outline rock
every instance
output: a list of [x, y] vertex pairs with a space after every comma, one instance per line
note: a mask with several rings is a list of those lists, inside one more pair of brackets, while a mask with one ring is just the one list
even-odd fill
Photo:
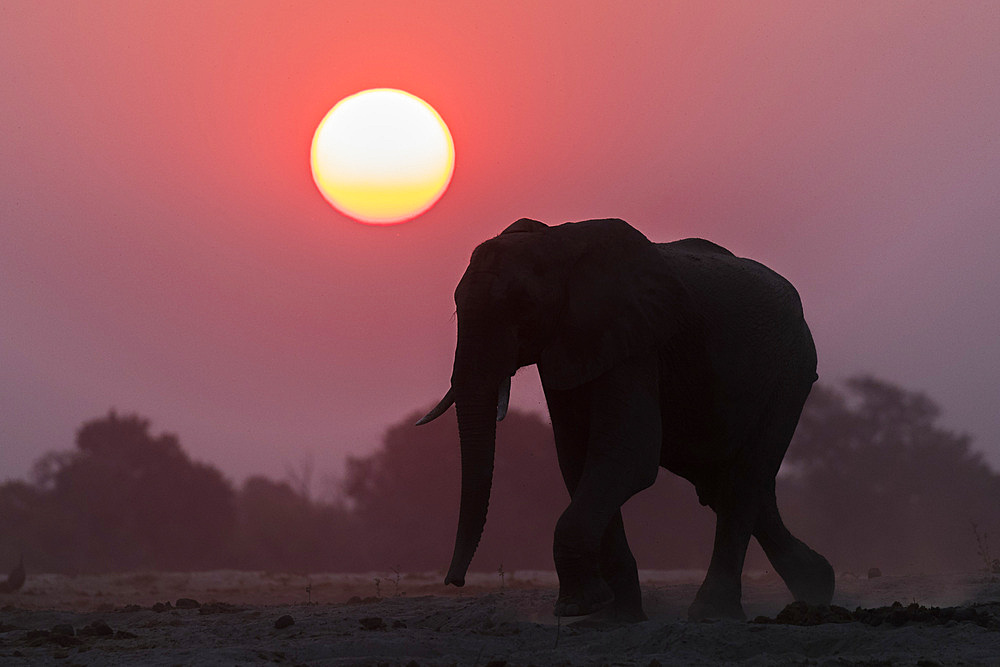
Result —
[[189, 598], [179, 598], [175, 603], [175, 607], [179, 609], [191, 609], [200, 608], [201, 604], [197, 601], [193, 599]]
[[371, 631], [380, 630], [386, 630], [386, 623], [379, 617], [366, 617], [361, 619], [360, 620], [360, 624], [363, 629]]
[[100, 636], [110, 636], [114, 634], [114, 632], [108, 624], [102, 620], [97, 620], [80, 629], [79, 635], [84, 636], [91, 636], [95, 637]]
[[280, 617], [275, 621], [274, 626], [277, 629], [283, 629], [288, 627], [294, 624], [295, 622], [292, 616], [286, 614]]

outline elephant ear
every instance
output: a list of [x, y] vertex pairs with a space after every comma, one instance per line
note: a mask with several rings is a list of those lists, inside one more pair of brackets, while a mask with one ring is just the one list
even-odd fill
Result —
[[683, 315], [684, 291], [671, 275], [655, 245], [639, 232], [620, 219], [567, 224], [550, 229], [566, 234], [568, 242], [582, 243], [582, 248], [568, 275], [565, 306], [554, 333], [541, 353], [538, 365], [544, 384], [552, 389], [568, 389], [593, 380], [624, 360], [638, 354], [649, 353], [669, 340]]

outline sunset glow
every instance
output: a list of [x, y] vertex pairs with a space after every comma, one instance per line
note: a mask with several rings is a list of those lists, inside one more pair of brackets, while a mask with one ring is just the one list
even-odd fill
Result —
[[314, 181], [327, 201], [345, 215], [367, 224], [394, 224], [414, 218], [434, 205], [448, 187], [454, 168], [454, 145], [448, 128], [436, 111], [420, 98], [400, 90], [383, 88], [363, 91], [343, 99], [329, 111], [316, 130], [312, 143], [311, 162]]
[[[1000, 343], [1000, 202], [995, 181], [1000, 164], [1000, 12], [992, 2], [637, 2], [622, 6], [599, 0], [496, 3], [298, 0], [294, 2], [62, 2], [0, 2], [0, 127], [4, 128], [0, 188], [0, 488], [0, 606], [17, 601], [2, 585], [23, 550], [28, 577], [20, 599], [33, 601], [32, 573], [174, 566], [160, 557], [191, 538], [163, 535], [156, 521], [132, 524], [153, 547], [116, 528], [106, 535], [80, 526], [108, 526], [52, 486], [56, 468], [90, 461], [74, 439], [83, 422], [116, 413], [150, 420], [150, 434], [172, 433], [192, 462], [229, 490], [196, 505], [236, 511], [238, 544], [214, 552], [197, 540], [211, 567], [336, 571], [348, 557], [364, 568], [427, 572], [449, 565], [460, 489], [460, 466], [455, 411], [417, 429], [411, 424], [448, 391], [457, 343], [455, 291], [475, 248], [523, 217], [548, 224], [621, 217], [653, 243], [700, 237], [771, 266], [796, 287], [816, 346], [820, 378], [810, 398], [859, 427], [852, 413], [865, 403], [840, 382], [864, 374], [925, 395], [940, 406], [940, 430], [967, 436], [968, 449], [1000, 479]], [[880, 586], [906, 571], [984, 573], [969, 520], [1000, 536], [1000, 480], [944, 486], [969, 457], [960, 452], [912, 493], [889, 457], [857, 450], [907, 521], [877, 511], [878, 531], [897, 538], [900, 560], [876, 554], [870, 522], [848, 529], [849, 509], [863, 508], [862, 477], [848, 479], [849, 502], [810, 511], [801, 496], [829, 490], [804, 479], [813, 434], [854, 447], [854, 431], [809, 425], [793, 444], [789, 526], [843, 571], [882, 567]], [[490, 517], [471, 570], [551, 568], [553, 523], [539, 506], [526, 531], [507, 531], [501, 514], [528, 507], [515, 466], [533, 440], [517, 429], [519, 414], [548, 435], [524, 470], [568, 502], [553, 449], [545, 393], [536, 366], [515, 375], [506, 419], [500, 423]], [[625, 525], [647, 524], [684, 539], [632, 543], [643, 567], [703, 566], [713, 538], [710, 516], [686, 481], [664, 473], [653, 487], [625, 505]], [[434, 509], [377, 521], [348, 492], [347, 473], [367, 474], [412, 437], [398, 498], [434, 500]], [[333, 537], [316, 537], [299, 521], [271, 548], [276, 533], [250, 533], [244, 501], [262, 521], [283, 520], [288, 480], [301, 508]], [[512, 284], [566, 272], [542, 265], [571, 248], [555, 248]], [[600, 316], [589, 301], [558, 305], [546, 295], [552, 327], [572, 308]], [[166, 470], [144, 478], [198, 500]], [[416, 109], [418, 130], [399, 128], [394, 107]], [[687, 531], [683, 503], [693, 503], [705, 531]], [[665, 484], [671, 506], [664, 528], [657, 488]], [[993, 493], [993, 505], [974, 503], [964, 488]], [[747, 567], [773, 571], [757, 545]], [[266, 643], [288, 636], [250, 624]], [[449, 650], [449, 661], [476, 663], [478, 646], [470, 656]], [[518, 662], [552, 662], [552, 651], [540, 657], [518, 652]], [[378, 536], [357, 533], [361, 523], [379, 526]], [[865, 556], [857, 569], [837, 553]], [[81, 487], [73, 498], [105, 502]], [[287, 660], [304, 663], [311, 654], [288, 651]], [[583, 274], [572, 283], [608, 286]], [[536, 545], [543, 563], [525, 562]], [[911, 417], [931, 404], [914, 400]]]

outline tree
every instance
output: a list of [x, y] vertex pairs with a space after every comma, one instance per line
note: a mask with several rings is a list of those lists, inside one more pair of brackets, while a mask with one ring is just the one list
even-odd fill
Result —
[[245, 482], [237, 497], [238, 529], [236, 566], [242, 568], [307, 572], [357, 569], [360, 565], [356, 546], [360, 539], [357, 523], [342, 506], [311, 502], [304, 487], [297, 490], [288, 482], [277, 482], [256, 475]]
[[134, 415], [120, 417], [112, 410], [106, 417], [83, 424], [76, 435], [76, 451], [45, 455], [35, 464], [35, 486], [6, 484], [0, 498], [5, 510], [20, 506], [17, 519], [22, 540], [29, 541], [37, 552], [34, 562], [51, 564], [51, 569], [62, 571], [118, 571], [139, 568], [172, 569], [202, 569], [218, 567], [226, 562], [235, 520], [232, 489], [216, 468], [190, 461], [173, 434], [149, 435], [149, 421]]
[[[174, 570], [225, 567], [303, 571], [444, 570], [450, 559], [459, 506], [460, 462], [457, 427], [451, 418], [416, 428], [414, 413], [387, 430], [381, 447], [368, 456], [348, 458], [342, 503], [322, 503], [309, 499], [308, 465], [289, 483], [252, 476], [236, 494], [216, 468], [190, 460], [174, 434], [151, 435], [148, 419], [111, 413], [81, 425], [74, 450], [46, 454], [36, 462], [31, 482], [13, 481], [0, 485], [0, 554], [12, 561], [22, 550], [35, 571], [106, 572], [141, 568]], [[1000, 535], [1000, 479], [971, 447], [970, 438], [939, 426], [940, 408], [928, 397], [870, 377], [857, 377], [838, 388], [814, 385], [778, 480], [779, 505], [792, 531], [829, 558], [837, 569], [863, 572], [874, 565], [888, 572], [983, 568], [971, 522], [976, 523], [981, 534]], [[494, 481], [486, 529], [472, 567], [478, 571], [552, 569], [553, 526], [569, 500], [558, 469], [551, 428], [542, 416], [512, 410], [498, 427]], [[663, 470], [655, 485], [627, 502], [623, 510], [629, 540], [640, 566], [647, 569], [706, 568], [713, 546], [714, 514], [699, 504], [691, 484]], [[750, 566], [770, 568], [757, 548], [748, 555]]]
[[922, 393], [908, 391], [866, 375], [847, 380], [842, 391], [817, 385], [810, 396], [786, 460], [789, 472], [779, 486], [779, 500], [784, 497], [791, 525], [803, 525], [803, 538], [842, 569], [863, 571], [872, 566], [898, 571], [969, 569], [978, 566], [970, 520], [997, 528], [1000, 479], [970, 447], [970, 438], [939, 426], [940, 407]]

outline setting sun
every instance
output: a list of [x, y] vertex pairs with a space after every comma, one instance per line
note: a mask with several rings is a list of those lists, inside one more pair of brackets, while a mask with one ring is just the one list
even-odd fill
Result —
[[362, 91], [339, 101], [326, 115], [315, 132], [311, 150], [311, 164], [314, 181], [326, 200], [343, 214], [362, 222], [372, 224], [394, 224], [414, 218], [429, 209], [443, 195], [451, 179], [454, 167], [454, 145], [448, 128], [436, 111], [422, 99], [401, 90], [382, 88]]

